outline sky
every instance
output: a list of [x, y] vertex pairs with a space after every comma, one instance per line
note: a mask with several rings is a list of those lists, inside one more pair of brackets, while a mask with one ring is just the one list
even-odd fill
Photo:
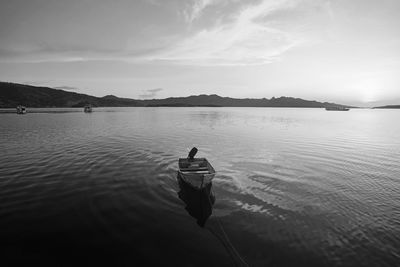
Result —
[[283, 96], [290, 96], [314, 100], [367, 105], [371, 102], [400, 100], [400, 1], [396, 0], [70, 0], [66, 1], [46, 0], [0, 0], [0, 81], [46, 86], [98, 96], [113, 95], [139, 99], [210, 94], [241, 98], [267, 98]]

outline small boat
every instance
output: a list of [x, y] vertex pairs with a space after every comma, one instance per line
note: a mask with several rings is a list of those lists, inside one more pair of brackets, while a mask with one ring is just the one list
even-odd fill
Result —
[[328, 111], [348, 111], [351, 109], [341, 106], [334, 106], [332, 107], [326, 107], [325, 109]]
[[194, 158], [194, 157], [198, 150], [194, 147], [189, 153], [188, 158], [179, 158], [179, 167], [178, 174], [182, 180], [197, 189], [201, 189], [205, 187], [210, 184], [215, 175], [215, 171], [211, 164], [210, 164], [206, 158]]
[[26, 114], [27, 112], [26, 108], [27, 107], [23, 106], [20, 105], [16, 107], [16, 110], [17, 114]]
[[85, 105], [84, 108], [84, 112], [87, 113], [91, 113], [92, 111], [92, 105], [88, 104], [89, 105]]

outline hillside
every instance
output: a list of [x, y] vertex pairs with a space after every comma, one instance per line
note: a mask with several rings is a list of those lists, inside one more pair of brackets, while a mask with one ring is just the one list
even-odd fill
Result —
[[106, 96], [101, 98], [83, 94], [45, 87], [38, 87], [34, 86], [11, 83], [0, 82], [0, 108], [14, 108], [18, 105], [23, 105], [29, 107], [83, 107], [84, 105], [89, 103], [95, 106], [102, 106], [106, 107], [115, 106], [137, 106], [141, 104], [137, 101], [130, 99], [119, 98], [114, 96]]
[[400, 109], [400, 105], [388, 105], [384, 106], [374, 107], [374, 109]]
[[299, 98], [285, 97], [274, 98], [268, 99], [264, 98], [260, 99], [239, 99], [226, 97], [222, 97], [214, 94], [215, 95], [200, 95], [196, 96], [182, 97], [162, 99], [144, 100], [145, 106], [214, 106], [237, 107], [313, 107], [318, 108], [332, 106], [342, 106], [332, 103], [323, 103], [315, 101], [304, 100]]
[[98, 97], [55, 89], [46, 87], [40, 87], [11, 83], [0, 82], [0, 108], [14, 108], [18, 105], [23, 105], [29, 107], [82, 107], [86, 104], [91, 104], [95, 106], [102, 107], [156, 106], [172, 106], [179, 107], [202, 106], [225, 107], [303, 107], [320, 108], [334, 106], [344, 106], [332, 103], [312, 101], [298, 98], [286, 97], [273, 98], [269, 99], [264, 98], [260, 99], [240, 99], [227, 97], [223, 97], [216, 95], [203, 95], [184, 97], [174, 97], [163, 99], [139, 100], [124, 98], [120, 98], [112, 95], [108, 95], [103, 97]]

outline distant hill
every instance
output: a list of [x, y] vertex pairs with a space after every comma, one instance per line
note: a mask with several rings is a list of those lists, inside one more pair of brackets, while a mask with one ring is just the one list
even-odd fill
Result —
[[89, 103], [95, 106], [101, 106], [105, 107], [116, 106], [139, 106], [142, 104], [137, 101], [132, 99], [119, 98], [114, 96], [106, 96], [101, 98], [83, 94], [45, 87], [38, 87], [34, 86], [11, 83], [0, 82], [0, 107], [5, 108], [14, 108], [18, 105], [23, 105], [29, 107], [82, 107]]
[[125, 98], [109, 95], [102, 97], [98, 97], [55, 89], [46, 87], [39, 87], [21, 84], [0, 82], [0, 108], [14, 108], [18, 105], [23, 105], [29, 107], [82, 107], [87, 104], [91, 104], [100, 107], [119, 107], [142, 106], [150, 106], [154, 107], [163, 106], [185, 107], [198, 106], [225, 107], [297, 107], [320, 108], [335, 106], [348, 107], [344, 105], [339, 105], [334, 103], [311, 101], [298, 98], [287, 97], [254, 99], [247, 98], [241, 99], [227, 97], [223, 97], [216, 95], [201, 95], [185, 97], [173, 97], [164, 99], [138, 100]]
[[210, 106], [233, 107], [313, 107], [317, 108], [335, 106], [343, 106], [338, 104], [305, 100], [299, 98], [285, 97], [274, 98], [268, 99], [264, 98], [260, 99], [252, 99], [248, 98], [244, 99], [239, 99], [227, 97], [222, 97], [214, 94], [212, 95], [203, 95], [184, 97], [178, 97], [162, 99], [144, 100], [145, 106]]
[[400, 105], [385, 105], [387, 106], [374, 107], [374, 109], [400, 109]]

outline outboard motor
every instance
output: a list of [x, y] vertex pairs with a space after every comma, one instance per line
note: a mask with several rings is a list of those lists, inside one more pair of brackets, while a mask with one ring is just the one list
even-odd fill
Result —
[[194, 159], [194, 157], [198, 151], [199, 150], [195, 147], [193, 147], [189, 153], [188, 156], [189, 159], [192, 160]]

